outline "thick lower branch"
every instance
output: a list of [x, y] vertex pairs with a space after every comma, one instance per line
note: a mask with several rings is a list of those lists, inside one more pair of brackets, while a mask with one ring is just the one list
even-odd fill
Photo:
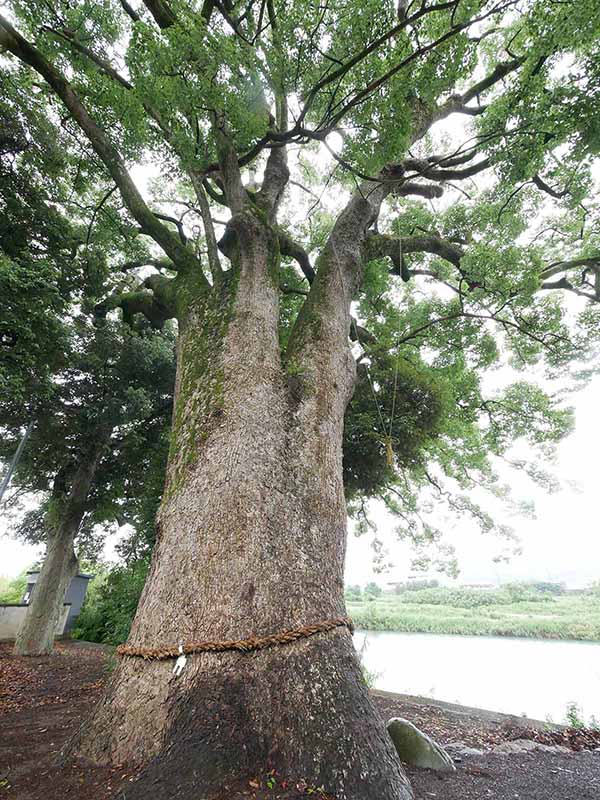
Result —
[[402, 237], [398, 238], [380, 234], [374, 234], [368, 237], [367, 246], [367, 260], [383, 257], [388, 257], [395, 262], [403, 255], [417, 252], [434, 254], [458, 267], [464, 254], [463, 249], [448, 241], [434, 235]]

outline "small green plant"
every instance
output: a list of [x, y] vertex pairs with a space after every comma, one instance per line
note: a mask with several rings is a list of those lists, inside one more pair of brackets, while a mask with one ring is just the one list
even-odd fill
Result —
[[593, 714], [587, 723], [585, 717], [583, 710], [575, 702], [567, 703], [566, 718], [566, 722], [570, 727], [578, 729], [584, 729], [598, 731], [600, 730], [600, 722]]
[[267, 774], [266, 781], [266, 786], [270, 789], [276, 788], [277, 783], [276, 774], [276, 770], [272, 770]]
[[574, 702], [567, 703], [566, 712], [566, 721], [570, 727], [581, 729], [586, 727], [585, 722], [582, 717], [582, 712], [580, 707]]
[[303, 377], [306, 373], [306, 367], [299, 363], [295, 361], [291, 361], [287, 363], [286, 370], [287, 374], [292, 377]]

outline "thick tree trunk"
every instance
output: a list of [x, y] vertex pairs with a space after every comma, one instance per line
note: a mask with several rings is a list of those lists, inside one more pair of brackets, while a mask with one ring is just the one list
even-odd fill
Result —
[[[344, 615], [343, 576], [346, 524], [341, 464], [343, 414], [354, 382], [354, 362], [346, 348], [333, 365], [327, 380], [313, 381], [314, 374], [294, 363], [282, 366], [278, 338], [278, 288], [266, 273], [273, 258], [274, 244], [260, 224], [240, 213], [237, 224], [239, 277], [228, 275], [209, 297], [199, 294], [181, 334], [172, 450], [152, 565], [128, 643], [148, 647], [193, 640], [221, 640], [268, 634]], [[95, 761], [146, 765], [138, 782], [126, 791], [127, 798], [203, 798], [236, 779], [273, 768], [284, 777], [323, 787], [341, 800], [400, 800], [412, 795], [384, 726], [378, 717], [364, 684], [348, 629], [339, 629], [259, 652], [191, 655], [181, 676], [172, 675], [173, 662], [151, 662], [124, 656], [106, 694], [69, 749]]]
[[16, 655], [42, 655], [52, 652], [57, 627], [66, 593], [73, 577], [78, 571], [78, 562], [74, 549], [74, 541], [85, 512], [86, 502], [102, 450], [110, 434], [110, 430], [102, 429], [98, 433], [91, 449], [80, 461], [72, 480], [71, 486], [66, 496], [62, 496], [62, 490], [55, 491], [47, 521], [49, 531], [46, 555], [28, 607], [26, 616], [17, 634], [14, 651]]

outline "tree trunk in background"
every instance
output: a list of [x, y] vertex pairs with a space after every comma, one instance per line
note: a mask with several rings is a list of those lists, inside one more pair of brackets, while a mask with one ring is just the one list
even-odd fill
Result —
[[16, 655], [41, 655], [51, 653], [66, 593], [73, 577], [77, 573], [78, 563], [74, 548], [74, 541], [85, 512], [87, 499], [102, 451], [110, 435], [110, 431], [104, 430], [99, 432], [91, 451], [81, 458], [72, 480], [70, 489], [65, 497], [55, 490], [46, 524], [49, 530], [46, 556], [32, 594], [25, 618], [17, 634], [14, 651]]
[[78, 563], [74, 550], [73, 543], [77, 528], [73, 529], [67, 525], [60, 525], [49, 538], [44, 563], [33, 590], [25, 618], [17, 634], [14, 651], [16, 655], [41, 655], [51, 653], [66, 593], [72, 579], [78, 569]]
[[[268, 231], [255, 220], [244, 219], [238, 230], [239, 261], [237, 278], [228, 275], [207, 294], [198, 294], [181, 329], [171, 455], [152, 564], [128, 643], [147, 647], [196, 640], [223, 640], [265, 635], [344, 615], [343, 574], [346, 531], [346, 513], [341, 470], [343, 415], [353, 388], [355, 369], [348, 347], [334, 359], [326, 380], [314, 381], [295, 364], [282, 365], [278, 337], [278, 285], [267, 273], [276, 256]], [[106, 695], [70, 745], [69, 751], [105, 763], [145, 764], [140, 780], [125, 791], [126, 798], [203, 798], [231, 782], [274, 768], [281, 776], [325, 788], [341, 800], [402, 800], [412, 795], [397, 756], [365, 686], [348, 629], [341, 628], [290, 644], [252, 653], [227, 652], [191, 655], [180, 678], [172, 675], [173, 661], [152, 662], [129, 656], [120, 661]]]

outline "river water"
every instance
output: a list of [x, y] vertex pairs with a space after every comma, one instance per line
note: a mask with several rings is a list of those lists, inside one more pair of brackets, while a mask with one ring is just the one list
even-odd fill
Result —
[[600, 723], [600, 643], [496, 637], [442, 635], [390, 632], [357, 631], [354, 636], [355, 647], [359, 650], [364, 647], [362, 659], [366, 668], [376, 674], [373, 687], [387, 691], [417, 695], [518, 715], [523, 714], [538, 719], [564, 723], [567, 704], [576, 702], [587, 722], [593, 715]]

